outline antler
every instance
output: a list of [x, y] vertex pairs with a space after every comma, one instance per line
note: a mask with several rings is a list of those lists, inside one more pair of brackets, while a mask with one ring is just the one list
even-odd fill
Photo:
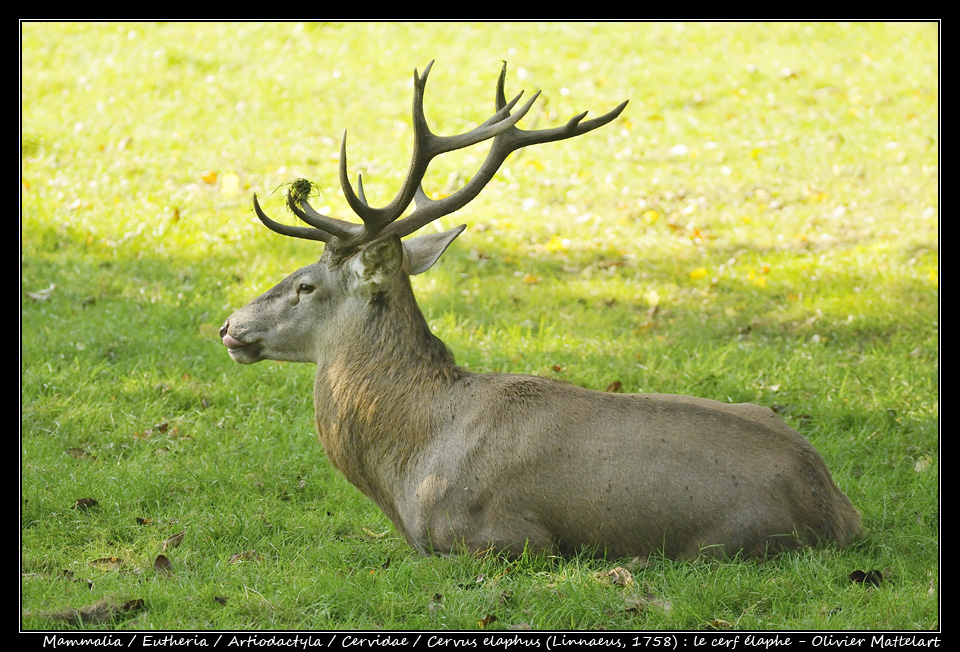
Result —
[[[562, 127], [537, 130], [524, 130], [514, 126], [528, 111], [539, 95], [539, 91], [514, 113], [510, 114], [523, 92], [507, 103], [504, 92], [506, 66], [504, 62], [498, 81], [496, 93], [496, 112], [487, 120], [469, 132], [451, 136], [440, 136], [429, 130], [423, 109], [423, 98], [426, 81], [433, 64], [432, 60], [425, 68], [422, 76], [414, 71], [413, 121], [414, 139], [413, 153], [407, 176], [398, 194], [388, 205], [378, 208], [370, 206], [363, 194], [362, 177], [358, 175], [356, 192], [348, 180], [345, 131], [341, 144], [339, 168], [341, 186], [347, 202], [364, 224], [358, 224], [323, 215], [312, 209], [306, 199], [309, 183], [302, 180], [294, 183], [288, 193], [288, 205], [299, 218], [310, 226], [300, 227], [281, 224], [264, 215], [254, 195], [254, 208], [259, 218], [268, 228], [285, 235], [328, 242], [335, 239], [341, 248], [348, 249], [359, 247], [382, 235], [395, 233], [402, 237], [411, 234], [434, 220], [460, 209], [478, 195], [511, 153], [525, 146], [575, 137], [609, 123], [621, 114], [628, 102], [623, 102], [607, 114], [583, 122], [586, 112], [573, 117]], [[422, 181], [430, 162], [438, 155], [470, 146], [492, 138], [493, 142], [485, 160], [471, 180], [454, 193], [439, 200], [430, 199], [423, 190]], [[416, 208], [403, 219], [399, 219], [412, 200]]]

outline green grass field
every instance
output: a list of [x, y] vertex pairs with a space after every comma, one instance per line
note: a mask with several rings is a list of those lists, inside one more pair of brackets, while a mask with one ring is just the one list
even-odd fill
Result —
[[[23, 23], [21, 28], [20, 447], [21, 629], [403, 629], [924, 630], [940, 628], [938, 376], [939, 48], [938, 24], [381, 23], [321, 24], [277, 23]], [[319, 254], [317, 246], [273, 234], [257, 222], [250, 205], [255, 191], [270, 215], [284, 215], [283, 184], [306, 176], [322, 189], [313, 206], [348, 218], [336, 176], [341, 131], [349, 128], [351, 173], [363, 172], [367, 197], [376, 205], [391, 199], [409, 162], [411, 73], [436, 59], [425, 99], [427, 118], [437, 133], [462, 132], [491, 115], [500, 61], [508, 61], [507, 93], [544, 91], [522, 126], [555, 126], [584, 109], [597, 116], [629, 98], [624, 116], [596, 133], [515, 153], [476, 201], [441, 223], [469, 225], [436, 268], [415, 280], [416, 295], [433, 328], [467, 368], [547, 375], [595, 389], [679, 393], [773, 406], [822, 453], [840, 485], [864, 514], [865, 537], [849, 550], [812, 549], [766, 561], [657, 561], [481, 557], [421, 558], [414, 553], [380, 512], [331, 468], [312, 430], [312, 366], [271, 363], [243, 367], [231, 362], [216, 333], [228, 314]], [[480, 166], [484, 145], [438, 159], [425, 184], [439, 193]], [[880, 572], [878, 583], [851, 581], [856, 570]], [[617, 566], [631, 571], [630, 581], [610, 580]]]

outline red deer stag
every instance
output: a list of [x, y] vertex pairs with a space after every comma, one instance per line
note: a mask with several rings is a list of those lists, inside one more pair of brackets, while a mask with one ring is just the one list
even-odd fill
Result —
[[[374, 208], [365, 199], [360, 178], [355, 191], [347, 178], [346, 134], [341, 144], [339, 175], [344, 196], [362, 225], [319, 214], [306, 201], [308, 182], [295, 182], [288, 193], [288, 206], [307, 226], [282, 225], [264, 214], [254, 195], [253, 208], [264, 225], [281, 234], [326, 243], [319, 261], [298, 270], [228, 318], [219, 333], [234, 361], [247, 365], [264, 359], [316, 363], [314, 398], [317, 434], [333, 466], [381, 508], [412, 547], [424, 554], [495, 549], [515, 555], [525, 549], [572, 555], [584, 549], [614, 558], [659, 553], [679, 559], [704, 553], [759, 556], [820, 541], [848, 544], [860, 530], [860, 515], [834, 482], [822, 458], [810, 444], [765, 407], [674, 395], [605, 393], [526, 375], [472, 373], [458, 366], [444, 344], [433, 335], [414, 298], [409, 276], [428, 270], [465, 227], [402, 240], [425, 225], [466, 205], [487, 184], [510, 153], [526, 146], [575, 137], [614, 121], [628, 102], [590, 121], [582, 113], [558, 128], [525, 130], [515, 126], [531, 107], [537, 95], [512, 113], [521, 95], [507, 103], [504, 94], [505, 65], [498, 80], [494, 116], [467, 133], [442, 137], [430, 131], [423, 113], [423, 96], [431, 61], [421, 76], [414, 70], [413, 151], [409, 172], [393, 202]], [[475, 175], [460, 190], [440, 199], [429, 199], [420, 184], [433, 157], [492, 138], [489, 153]], [[412, 201], [415, 209], [399, 220]]]

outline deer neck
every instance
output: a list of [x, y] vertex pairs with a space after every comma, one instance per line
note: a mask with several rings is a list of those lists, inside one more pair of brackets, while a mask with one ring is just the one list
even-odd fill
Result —
[[403, 278], [389, 291], [371, 301], [355, 330], [318, 364], [314, 398], [318, 435], [330, 460], [351, 482], [374, 500], [390, 516], [394, 510], [389, 497], [396, 494], [396, 488], [414, 468], [416, 454], [428, 449], [437, 431], [437, 415], [442, 412], [454, 381], [463, 374], [445, 345], [433, 335], [415, 301], [408, 279]]

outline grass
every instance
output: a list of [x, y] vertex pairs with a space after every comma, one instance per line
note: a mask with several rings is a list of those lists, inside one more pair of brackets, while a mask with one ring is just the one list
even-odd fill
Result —
[[[23, 23], [21, 42], [21, 628], [63, 629], [62, 615], [102, 600], [142, 600], [142, 607], [81, 629], [764, 629], [885, 630], [938, 629], [939, 623], [938, 26], [934, 24], [296, 23]], [[432, 326], [465, 367], [553, 375], [587, 387], [679, 393], [772, 405], [822, 452], [839, 483], [864, 514], [867, 535], [849, 551], [809, 550], [762, 563], [744, 561], [634, 564], [629, 560], [415, 556], [381, 513], [331, 469], [312, 431], [311, 367], [270, 363], [241, 368], [227, 357], [215, 334], [225, 316], [319, 253], [310, 244], [274, 236], [256, 222], [249, 204], [255, 191], [272, 214], [282, 214], [280, 186], [306, 176], [322, 189], [314, 206], [347, 216], [335, 174], [340, 132], [349, 127], [351, 172], [363, 171], [368, 199], [379, 204], [389, 199], [408, 163], [409, 73], [436, 58], [426, 98], [428, 120], [439, 133], [463, 131], [490, 113], [500, 60], [508, 60], [507, 93], [545, 91], [533, 117], [538, 126], [558, 124], [583, 109], [598, 114], [630, 98], [625, 116], [595, 134], [514, 154], [479, 199], [443, 224], [468, 223], [468, 230], [415, 288]], [[478, 167], [484, 148], [442, 158], [427, 180], [434, 189]], [[877, 586], [849, 581], [857, 569], [882, 571]], [[633, 581], [613, 583], [608, 573], [620, 565]], [[163, 543], [184, 530], [179, 547]], [[171, 569], [154, 568], [163, 553]]]

